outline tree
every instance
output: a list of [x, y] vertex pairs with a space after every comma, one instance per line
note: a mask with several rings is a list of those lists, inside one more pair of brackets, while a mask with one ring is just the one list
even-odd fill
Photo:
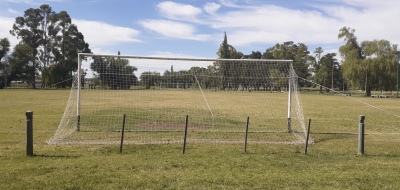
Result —
[[314, 50], [315, 57], [317, 60], [316, 61], [318, 65], [321, 59], [321, 56], [323, 52], [323, 51], [322, 47], [317, 47], [315, 51]]
[[72, 71], [76, 71], [78, 67], [77, 59], [76, 59], [78, 52], [87, 53], [91, 53], [91, 50], [89, 48], [89, 44], [84, 41], [84, 37], [82, 33], [78, 30], [77, 26], [71, 23], [71, 19], [68, 13], [64, 11], [62, 11], [54, 16], [55, 20], [53, 26], [50, 31], [51, 35], [53, 39], [52, 52], [55, 58], [53, 63], [57, 65], [55, 70], [51, 70], [49, 78], [52, 78], [54, 83], [58, 84], [61, 87], [65, 87], [67, 79], [72, 78]]
[[[291, 41], [287, 42], [285, 42], [281, 44], [277, 44], [273, 47], [266, 49], [266, 50], [263, 54], [262, 58], [265, 59], [284, 59], [293, 60], [293, 67], [297, 75], [302, 78], [307, 78], [312, 75], [311, 74], [308, 69], [309, 65], [308, 66], [308, 61], [309, 53], [308, 48], [305, 44], [301, 43], [295, 44]], [[299, 82], [301, 86], [302, 86], [306, 85], [304, 84], [301, 79]]]
[[8, 69], [9, 71], [9, 64], [7, 60], [3, 61], [2, 61], [8, 53], [10, 50], [10, 43], [8, 39], [9, 38], [4, 38], [0, 39], [0, 77], [0, 89], [4, 88], [5, 87], [7, 82], [7, 78], [9, 74]]
[[262, 56], [261, 52], [257, 51], [256, 52], [252, 51], [252, 52], [249, 56], [250, 59], [261, 59], [262, 57]]
[[10, 50], [10, 46], [11, 46], [9, 41], [8, 38], [3, 38], [1, 39], [0, 40], [0, 60], [2, 60], [2, 58], [6, 56]]
[[321, 85], [320, 88], [320, 93], [322, 93], [322, 86], [329, 87], [332, 89], [337, 88], [341, 88], [343, 83], [341, 71], [341, 67], [336, 58], [335, 59], [336, 53], [329, 53], [323, 56], [322, 56], [319, 62], [315, 67], [315, 73], [313, 77], [314, 81], [315, 82]]
[[150, 89], [151, 86], [155, 86], [159, 84], [161, 81], [161, 76], [159, 72], [153, 72], [147, 71], [149, 72], [143, 72], [140, 76], [140, 83], [143, 87], [144, 85], [146, 89]]
[[229, 45], [227, 41], [227, 36], [225, 31], [224, 35], [224, 39], [217, 53], [217, 55], [218, 55], [220, 59], [230, 59], [231, 57], [230, 53], [230, 49]]
[[[361, 44], [362, 54], [364, 58], [362, 63], [367, 67], [366, 74], [366, 83], [367, 89], [372, 90], [378, 90], [382, 91], [384, 90], [389, 91], [387, 90], [393, 91], [396, 84], [396, 74], [397, 70], [396, 65], [397, 64], [395, 59], [396, 55], [397, 47], [396, 45], [392, 45], [389, 41], [385, 40], [374, 40], [372, 41], [363, 41]], [[367, 92], [367, 96], [372, 94]]]
[[[238, 82], [238, 75], [239, 77], [241, 71], [237, 64], [233, 64], [229, 62], [225, 61], [223, 62], [218, 62], [214, 63], [223, 77], [222, 82], [222, 87], [223, 89], [230, 88], [228, 89], [237, 88], [240, 82], [239, 80]], [[243, 57], [243, 53], [239, 51], [236, 50], [232, 45], [228, 44], [226, 32], [225, 31], [224, 38], [224, 39], [217, 53], [220, 59], [239, 59]]]
[[344, 40], [345, 44], [339, 47], [339, 51], [343, 59], [342, 63], [343, 73], [344, 77], [352, 87], [365, 90], [366, 96], [371, 96], [371, 90], [394, 90], [396, 73], [396, 62], [395, 58], [396, 54], [397, 46], [393, 45], [388, 40], [383, 40], [363, 41], [360, 45], [357, 41], [355, 34], [355, 30], [348, 27], [343, 27], [339, 32], [338, 38]]
[[34, 51], [34, 50], [30, 45], [26, 44], [19, 44], [14, 47], [14, 51], [11, 55], [9, 62], [11, 62], [11, 69], [10, 74], [7, 81], [7, 86], [9, 86], [11, 81], [14, 80], [20, 80], [28, 83], [29, 84], [34, 85], [34, 80], [31, 76], [31, 74], [35, 69], [31, 59], [33, 55]]
[[[71, 77], [71, 71], [75, 71], [77, 67], [77, 61], [76, 59], [78, 51], [85, 52], [90, 52], [88, 45], [84, 41], [83, 36], [77, 29], [75, 25], [71, 24], [71, 20], [67, 12], [63, 11], [59, 13], [54, 12], [49, 5], [44, 4], [36, 9], [32, 8], [28, 9], [24, 12], [24, 16], [17, 17], [10, 33], [20, 39], [22, 43], [26, 44], [32, 47], [34, 51], [31, 60], [33, 64], [33, 71], [30, 75], [31, 78], [35, 79], [35, 73], [38, 73], [42, 75], [42, 81], [44, 85], [49, 84], [49, 80], [53, 80], [55, 82], [59, 82], [68, 79], [65, 77]], [[63, 74], [62, 76], [51, 73], [52, 69], [48, 67], [53, 64], [63, 64], [65, 65], [57, 67], [63, 69], [57, 69]], [[57, 76], [55, 80], [49, 78]]]
[[339, 47], [339, 52], [342, 57], [342, 61], [343, 75], [346, 80], [347, 80], [349, 85], [353, 87], [361, 88], [362, 84], [365, 82], [366, 68], [362, 63], [361, 48], [358, 43], [355, 34], [355, 30], [348, 27], [344, 27], [339, 30], [338, 38], [344, 40], [345, 44]]
[[[47, 57], [49, 49], [48, 48], [48, 42], [47, 27], [51, 19], [50, 17], [53, 13], [48, 5], [42, 5], [39, 9], [35, 9], [31, 8], [25, 11], [23, 17], [17, 17], [13, 26], [13, 28], [10, 32], [12, 36], [17, 36], [17, 38], [21, 38], [21, 42], [32, 47], [33, 49], [33, 54], [31, 60], [33, 64], [33, 68], [32, 72], [29, 77], [31, 77], [33, 82], [32, 86], [35, 88], [34, 82], [35, 80], [35, 74], [37, 69], [40, 69], [38, 65], [39, 61], [44, 61], [48, 61]], [[39, 50], [41, 54], [39, 56]], [[44, 62], [44, 68], [46, 63]]]
[[110, 57], [93, 57], [93, 61], [90, 67], [93, 71], [97, 72], [101, 85], [106, 86], [113, 90], [121, 89], [125, 90], [130, 89], [130, 86], [137, 83], [137, 78], [134, 73], [138, 68], [129, 65], [129, 60], [125, 59]]

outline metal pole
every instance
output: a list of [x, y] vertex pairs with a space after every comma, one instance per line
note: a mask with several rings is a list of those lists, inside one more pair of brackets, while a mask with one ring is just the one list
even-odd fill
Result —
[[364, 155], [364, 138], [365, 128], [364, 124], [365, 116], [361, 115], [359, 117], [359, 127], [358, 144], [358, 155]]
[[33, 156], [33, 112], [31, 111], [26, 111], [26, 141], [26, 155], [29, 156]]
[[367, 82], [368, 80], [367, 75], [368, 69], [366, 70], [365, 81], [365, 96], [367, 96]]
[[289, 133], [292, 132], [291, 125], [291, 95], [292, 91], [291, 82], [293, 75], [292, 77], [293, 73], [292, 72], [293, 68], [292, 61], [290, 64], [289, 73], [288, 86], [289, 84], [288, 93], [288, 131]]
[[77, 131], [80, 131], [80, 98], [81, 82], [81, 56], [79, 52], [78, 55], [78, 63], [77, 78], [78, 76], [77, 80], [78, 84], [77, 85]]
[[396, 79], [397, 85], [396, 83], [397, 92], [396, 97], [399, 98], [399, 60], [398, 62], [399, 58], [399, 56], [397, 53], [397, 58], [396, 62], [397, 68], [397, 81]]
[[331, 72], [332, 75], [331, 80], [332, 78], [331, 85], [331, 90], [332, 88], [331, 92], [333, 92], [334, 88], [333, 86], [334, 84], [334, 63], [332, 63], [332, 74]]

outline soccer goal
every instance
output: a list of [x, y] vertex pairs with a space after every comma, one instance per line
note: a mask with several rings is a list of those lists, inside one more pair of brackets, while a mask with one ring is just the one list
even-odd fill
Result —
[[246, 125], [248, 128], [248, 143], [283, 143], [292, 144], [305, 142], [306, 132], [300, 97], [297, 74], [293, 71], [292, 60], [238, 59], [209, 59], [152, 57], [111, 55], [101, 55], [80, 53], [78, 57], [79, 62], [77, 71], [63, 117], [54, 136], [48, 140], [48, 144], [116, 144], [120, 142], [122, 126], [124, 126], [124, 144], [157, 144], [182, 143], [186, 124], [186, 116], [188, 116], [187, 135], [187, 142], [198, 143], [244, 143]]

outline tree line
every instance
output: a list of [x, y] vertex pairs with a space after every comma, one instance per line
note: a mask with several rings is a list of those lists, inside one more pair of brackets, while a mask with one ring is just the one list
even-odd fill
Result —
[[[398, 63], [397, 46], [386, 40], [375, 40], [358, 42], [354, 29], [345, 26], [339, 30], [338, 37], [345, 43], [339, 47], [339, 56], [335, 53], [325, 53], [320, 46], [313, 51], [309, 50], [307, 45], [303, 43], [296, 43], [291, 41], [280, 43], [268, 48], [264, 52], [252, 51], [249, 55], [245, 55], [229, 44], [226, 33], [222, 42], [216, 53], [219, 59], [284, 59], [293, 60], [293, 67], [297, 75], [303, 80], [298, 80], [301, 86], [315, 87], [319, 83], [321, 92], [324, 87], [341, 90], [350, 89], [365, 90], [368, 97], [373, 90], [392, 91], [396, 89], [397, 81], [397, 69]], [[70, 16], [66, 11], [54, 12], [49, 5], [44, 4], [37, 8], [26, 9], [23, 16], [16, 17], [15, 22], [9, 33], [21, 40], [12, 50], [8, 38], [0, 38], [0, 87], [9, 86], [12, 80], [24, 81], [35, 89], [35, 80], [40, 79], [44, 86], [55, 84], [57, 88], [70, 87], [73, 72], [76, 72], [78, 63], [77, 56], [78, 52], [90, 53], [89, 44], [85, 42], [83, 34], [79, 31], [77, 26], [73, 24]], [[132, 85], [139, 85], [149, 88], [163, 81], [167, 81], [171, 83], [179, 83], [184, 87], [188, 87], [196, 81], [187, 77], [195, 73], [210, 76], [211, 79], [199, 79], [206, 87], [219, 86], [224, 89], [237, 88], [239, 84], [248, 84], [244, 80], [238, 81], [235, 76], [256, 75], [262, 75], [263, 73], [249, 72], [254, 65], [236, 66], [227, 62], [217, 62], [205, 68], [194, 67], [186, 71], [179, 71], [167, 70], [162, 74], [155, 72], [143, 72], [138, 78], [135, 74], [137, 67], [129, 65], [129, 60], [116, 58], [95, 58], [91, 64], [91, 69], [96, 72], [95, 78], [110, 89], [128, 89]], [[261, 81], [257, 84], [251, 85], [256, 88], [260, 87], [266, 81]], [[222, 80], [210, 80], [214, 77], [222, 76]], [[342, 57], [342, 62], [338, 63], [337, 56]], [[119, 71], [113, 74], [110, 70]]]
[[44, 4], [37, 8], [31, 8], [26, 10], [23, 16], [16, 17], [15, 22], [10, 30], [10, 34], [18, 38], [20, 41], [14, 48], [11, 54], [7, 54], [10, 52], [10, 41], [6, 38], [0, 39], [1, 74], [0, 79], [3, 86], [9, 86], [11, 81], [16, 80], [25, 82], [35, 89], [35, 81], [39, 75], [43, 86], [57, 84], [57, 87], [64, 88], [71, 85], [72, 72], [76, 71], [78, 62], [77, 57], [78, 52], [90, 53], [89, 44], [85, 42], [83, 34], [79, 31], [77, 26], [73, 24], [70, 16], [66, 11], [54, 12], [49, 5]]

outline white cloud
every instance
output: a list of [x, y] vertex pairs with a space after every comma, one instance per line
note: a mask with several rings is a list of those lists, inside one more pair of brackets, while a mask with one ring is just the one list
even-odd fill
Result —
[[0, 16], [0, 38], [8, 38], [11, 44], [12, 48], [20, 41], [15, 37], [10, 34], [10, 30], [11, 30], [15, 20], [15, 18], [3, 17]]
[[222, 6], [213, 2], [211, 3], [206, 3], [208, 4], [204, 5], [204, 9], [207, 13], [212, 15], [215, 14], [220, 8]]
[[192, 20], [196, 19], [196, 16], [202, 13], [202, 9], [195, 7], [191, 5], [181, 4], [169, 1], [165, 1], [158, 4], [157, 7], [160, 13], [165, 17], [171, 19], [176, 19], [181, 20], [183, 19], [188, 20]]
[[365, 40], [384, 39], [391, 41], [393, 43], [400, 43], [400, 36], [397, 34], [400, 29], [398, 23], [398, 19], [400, 15], [397, 9], [400, 5], [400, 1], [389, 0], [384, 3], [376, 1], [370, 0], [364, 1], [361, 3], [357, 0], [346, 1], [347, 5], [352, 5], [350, 6], [324, 6], [320, 8], [331, 16], [337, 18], [341, 21], [341, 27], [345, 26], [350, 27], [356, 30], [356, 35], [360, 42]]
[[15, 15], [20, 13], [16, 10], [9, 8], [8, 7], [7, 12], [14, 15]]
[[207, 40], [211, 36], [207, 35], [196, 34], [196, 29], [195, 27], [191, 25], [173, 21], [167, 20], [144, 20], [146, 21], [141, 21], [140, 23], [143, 27], [160, 34], [166, 37], [178, 39], [186, 39], [190, 40], [203, 41]]
[[[130, 28], [117, 26], [109, 24], [103, 22], [74, 19], [73, 22], [77, 25], [79, 30], [84, 35], [86, 43], [89, 43], [91, 50], [98, 49], [97, 53], [100, 52], [105, 52], [101, 49], [109, 49], [109, 47], [126, 43], [133, 43], [142, 42], [139, 39], [140, 31]], [[20, 41], [15, 37], [9, 34], [15, 21], [15, 18], [3, 17], [0, 16], [0, 38], [6, 37], [10, 40], [12, 47], [16, 45]]]
[[322, 13], [315, 11], [304, 11], [296, 10], [270, 5], [265, 5], [263, 6], [255, 7], [232, 11], [217, 15], [214, 16], [210, 26], [214, 28], [227, 31], [230, 41], [234, 45], [246, 45], [254, 43], [278, 43], [286, 41], [291, 41], [307, 43], [329, 43], [337, 40], [336, 36], [341, 24], [336, 20], [328, 17], [324, 17]]
[[237, 0], [219, 0], [222, 5], [228, 7], [237, 7], [235, 8], [240, 7], [240, 6], [236, 4], [237, 2]]
[[138, 38], [140, 34], [139, 31], [131, 28], [112, 25], [107, 23], [97, 21], [93, 21], [74, 19], [73, 22], [77, 25], [79, 30], [84, 35], [86, 43], [87, 41], [91, 47], [99, 48], [109, 46], [111, 46], [123, 43], [142, 42]]
[[7, 2], [16, 3], [20, 3], [29, 4], [33, 1], [29, 0], [6, 0]]

